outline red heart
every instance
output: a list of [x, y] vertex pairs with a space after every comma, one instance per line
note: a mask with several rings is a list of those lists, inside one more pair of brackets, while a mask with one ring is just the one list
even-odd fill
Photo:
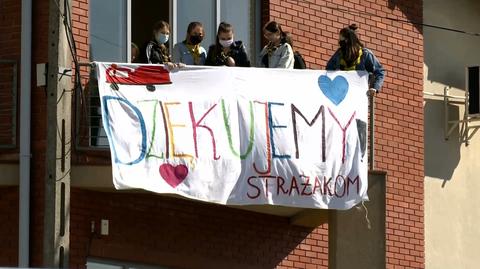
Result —
[[174, 166], [170, 164], [162, 164], [159, 169], [160, 174], [162, 177], [168, 184], [174, 188], [181, 184], [188, 174], [188, 167], [182, 164], [178, 165], [179, 166]]

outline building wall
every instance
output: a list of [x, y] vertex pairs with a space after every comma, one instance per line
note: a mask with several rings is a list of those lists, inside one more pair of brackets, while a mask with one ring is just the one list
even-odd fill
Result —
[[[480, 231], [477, 226], [480, 221], [480, 211], [476, 208], [480, 201], [477, 191], [480, 187], [478, 176], [480, 169], [478, 158], [480, 150], [480, 135], [476, 134], [468, 146], [459, 142], [459, 131], [457, 127], [448, 141], [444, 139], [444, 106], [443, 99], [426, 97], [424, 104], [425, 118], [425, 224], [426, 268], [477, 268], [480, 261], [477, 251], [480, 247]], [[445, 87], [450, 87], [451, 94], [463, 96], [465, 87], [465, 66], [480, 65], [480, 39], [477, 37], [424, 27], [425, 68], [424, 83], [425, 91], [443, 94]], [[424, 19], [426, 23], [473, 32], [479, 32], [480, 18], [480, 2], [473, 0], [450, 1], [446, 0], [424, 0]], [[463, 118], [464, 108], [451, 105], [449, 109], [451, 120]]]
[[[372, 49], [383, 64], [387, 71], [387, 76], [383, 90], [376, 100], [376, 168], [388, 172], [387, 193], [387, 263], [389, 268], [424, 268], [423, 183], [424, 174], [423, 165], [423, 95], [423, 38], [420, 29], [408, 21], [422, 22], [422, 2], [411, 0], [402, 2], [386, 0], [367, 1], [351, 0], [282, 1], [271, 0], [263, 2], [264, 15], [268, 12], [269, 16], [262, 16], [263, 20], [270, 19], [277, 20], [293, 33], [296, 47], [304, 56], [310, 68], [323, 69], [326, 62], [336, 49], [338, 30], [350, 23], [355, 22], [360, 26], [359, 33], [366, 46]], [[320, 239], [315, 244], [326, 244], [326, 239]], [[317, 252], [317, 259], [328, 251]], [[395, 22], [385, 17], [401, 20]], [[83, 28], [84, 22], [76, 23]], [[345, 12], [349, 9], [356, 10], [352, 12]], [[313, 259], [307, 261], [313, 264]], [[301, 266], [293, 264], [294, 268]]]
[[[423, 84], [423, 44], [422, 29], [412, 23], [422, 21], [422, 1], [414, 0], [397, 1], [389, 0], [334, 0], [290, 1], [270, 0], [270, 18], [279, 22], [294, 34], [295, 46], [304, 56], [310, 68], [324, 69], [326, 63], [337, 47], [339, 29], [355, 22], [359, 27], [360, 38], [368, 48], [372, 49], [385, 68], [387, 73], [383, 89], [376, 99], [375, 139], [376, 169], [387, 172], [387, 268], [424, 268], [424, 199], [423, 181], [424, 177], [423, 160], [423, 98], [422, 94]], [[384, 17], [400, 20], [394, 21]]]
[[[335, 0], [287, 1], [271, 0], [263, 2], [263, 20], [274, 19], [286, 26], [293, 34], [297, 49], [303, 54], [310, 68], [323, 69], [327, 60], [336, 48], [338, 30], [353, 21], [360, 25], [359, 33], [366, 46], [372, 49], [388, 71], [383, 91], [376, 100], [376, 169], [387, 171], [387, 268], [424, 268], [423, 189], [423, 101], [422, 97], [423, 81], [423, 40], [421, 29], [408, 22], [393, 21], [382, 17], [411, 21], [422, 21], [422, 2], [414, 0], [397, 1], [389, 0]], [[190, 202], [148, 194], [103, 193], [74, 188], [72, 192], [71, 213], [71, 246], [70, 259], [71, 267], [84, 268], [87, 256], [92, 256], [182, 267], [213, 261], [216, 267], [256, 267], [269, 268], [279, 264], [279, 268], [328, 268], [328, 225], [324, 224], [315, 229], [311, 230], [290, 225], [286, 218], [251, 213], [229, 208]], [[32, 152], [32, 209], [31, 234], [32, 266], [42, 266], [43, 218], [46, 134], [46, 102], [45, 89], [32, 86]], [[33, 1], [34, 8], [33, 41], [33, 63], [47, 62], [48, 0]], [[79, 58], [88, 62], [88, 0], [72, 0], [73, 18]], [[90, 245], [90, 223], [103, 218], [111, 219], [111, 235], [103, 238], [93, 238]], [[355, 14], [337, 9], [355, 9]]]
[[[71, 245], [70, 268], [85, 268], [86, 257], [100, 257], [108, 259], [164, 266], [168, 268], [273, 268], [279, 264], [278, 268], [327, 268], [328, 246], [328, 232], [325, 225], [315, 229], [290, 225], [288, 218], [271, 216], [237, 209], [144, 193], [132, 194], [118, 193], [105, 193], [74, 188], [72, 192], [71, 209]], [[109, 219], [109, 236], [98, 236], [100, 219]], [[91, 234], [91, 224], [94, 220], [97, 234]]]
[[[313, 230], [289, 224], [289, 218], [272, 216], [214, 205], [193, 202], [150, 194], [141, 194], [101, 192], [74, 188], [72, 192], [71, 211], [71, 238], [70, 267], [75, 268], [84, 268], [88, 257], [97, 257], [155, 265], [170, 266], [176, 268], [274, 268], [328, 268], [328, 223], [324, 224]], [[88, 0], [72, 0], [73, 31], [80, 46], [79, 56], [81, 61], [88, 61]], [[110, 236], [96, 237], [90, 239], [91, 220], [98, 224], [101, 218], [110, 219]], [[78, 162], [92, 165], [104, 163], [100, 154], [79, 152], [77, 158]], [[92, 175], [111, 174], [107, 169], [93, 169]], [[81, 166], [75, 166], [74, 174], [82, 173]], [[72, 177], [72, 185], [84, 186]], [[101, 187], [106, 184], [95, 184], [90, 187]]]
[[[0, 149], [0, 156], [0, 243], [0, 266], [13, 267], [18, 265], [18, 186], [18, 166], [11, 163], [18, 159], [17, 149]], [[10, 0], [0, 0], [0, 60], [15, 60], [18, 64], [20, 61], [21, 9], [20, 1]], [[10, 143], [9, 139], [3, 135], [11, 132], [11, 128], [3, 125], [11, 121], [11, 114], [4, 111], [5, 108], [11, 108], [11, 99], [7, 99], [7, 92], [11, 91], [12, 66], [8, 65], [0, 64], [0, 70], [2, 73], [0, 76], [0, 107], [2, 110], [0, 113], [2, 127], [0, 138], [0, 143]], [[21, 70], [18, 66], [17, 71]]]
[[13, 267], [18, 266], [18, 218], [19, 220], [18, 211], [18, 187], [12, 186], [14, 187], [0, 187], [0, 238], [1, 242], [0, 247], [0, 266], [5, 267]]

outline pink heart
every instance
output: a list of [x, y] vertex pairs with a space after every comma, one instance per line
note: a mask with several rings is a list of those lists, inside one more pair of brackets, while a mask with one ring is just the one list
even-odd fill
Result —
[[182, 164], [178, 165], [179, 166], [174, 166], [170, 164], [162, 164], [159, 169], [160, 174], [165, 181], [171, 186], [175, 188], [180, 184], [181, 184], [188, 174], [188, 167]]

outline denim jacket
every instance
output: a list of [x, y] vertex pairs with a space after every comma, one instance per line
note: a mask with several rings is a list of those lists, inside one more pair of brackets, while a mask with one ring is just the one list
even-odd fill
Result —
[[[373, 75], [372, 80], [370, 83], [370, 87], [375, 89], [377, 92], [380, 91], [384, 81], [385, 71], [380, 63], [373, 53], [373, 52], [363, 47], [363, 51], [362, 57], [360, 63], [356, 66], [356, 70], [362, 71], [366, 71]], [[341, 56], [340, 50], [337, 50], [335, 53], [327, 63], [326, 70], [341, 70], [340, 64]]]
[[284, 43], [278, 47], [272, 54], [268, 56], [268, 67], [263, 62], [263, 57], [268, 53], [267, 46], [264, 47], [260, 53], [257, 64], [258, 67], [279, 68], [292, 69], [294, 68], [294, 55], [293, 51], [291, 47], [288, 43]]
[[[176, 44], [175, 45], [173, 49], [173, 61], [176, 63], [183, 63], [187, 65], [195, 65], [193, 56], [187, 47], [185, 43], [186, 42], [180, 42]], [[201, 45], [200, 48], [200, 61], [199, 65], [204, 65], [205, 63], [206, 58], [207, 54], [206, 50]]]

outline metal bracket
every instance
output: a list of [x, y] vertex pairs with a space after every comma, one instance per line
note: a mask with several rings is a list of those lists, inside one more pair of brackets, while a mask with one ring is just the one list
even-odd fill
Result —
[[[438, 97], [442, 97], [444, 102], [444, 134], [445, 140], [449, 140], [449, 139], [453, 132], [457, 127], [460, 127], [460, 142], [465, 144], [467, 147], [470, 143], [470, 141], [480, 128], [480, 125], [474, 123], [480, 122], [480, 114], [472, 114], [474, 115], [468, 113], [469, 99], [468, 91], [465, 91], [465, 96], [451, 95], [449, 93], [449, 87], [444, 87], [444, 94], [439, 94], [427, 92], [424, 92], [424, 95]], [[449, 107], [452, 105], [458, 105], [464, 107], [464, 112], [463, 119], [454, 120], [450, 120]]]

